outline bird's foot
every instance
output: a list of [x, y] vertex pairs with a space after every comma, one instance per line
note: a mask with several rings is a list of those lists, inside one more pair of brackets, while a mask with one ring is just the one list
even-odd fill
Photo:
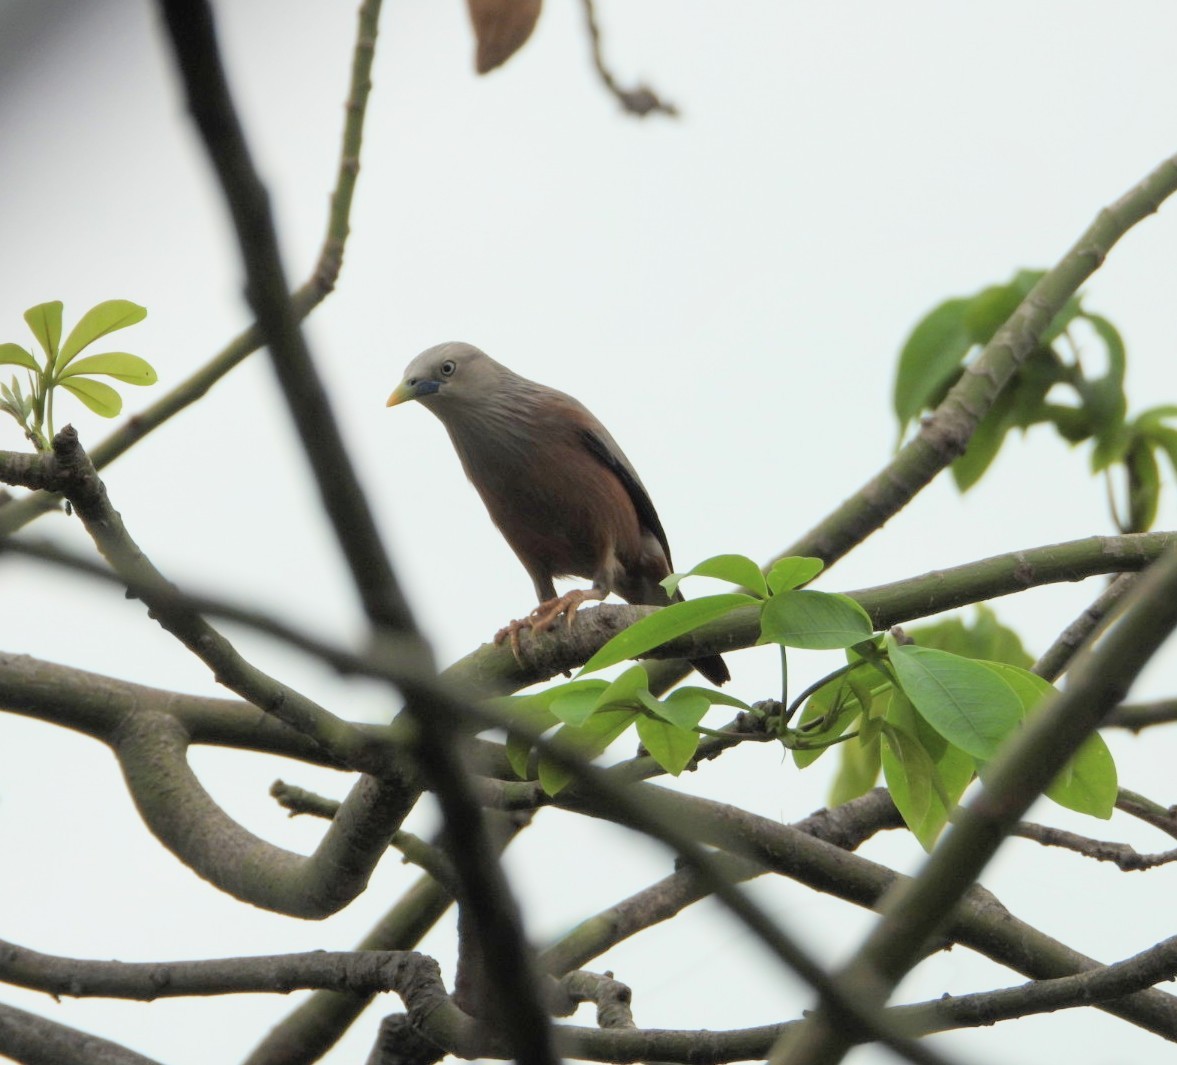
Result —
[[512, 652], [517, 662], [522, 666], [520, 632], [527, 630], [538, 633], [548, 630], [560, 616], [564, 616], [566, 624], [570, 626], [578, 609], [585, 601], [603, 598], [602, 594], [595, 589], [574, 590], [541, 603], [525, 618], [513, 620], [497, 632], [494, 639], [496, 645], [502, 644], [504, 640], [509, 640]]
[[566, 625], [570, 626], [579, 607], [587, 600], [602, 598], [594, 589], [588, 590], [574, 590], [539, 604], [529, 615], [530, 628], [536, 632], [543, 632], [550, 628], [562, 614], [565, 619]]

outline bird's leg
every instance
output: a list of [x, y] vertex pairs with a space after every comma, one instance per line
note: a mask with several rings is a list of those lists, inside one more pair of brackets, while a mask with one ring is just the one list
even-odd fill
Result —
[[510, 639], [510, 645], [517, 662], [522, 665], [520, 653], [520, 632], [527, 629], [537, 633], [547, 631], [563, 613], [567, 626], [571, 624], [578, 609], [585, 601], [602, 600], [607, 596], [607, 590], [594, 587], [589, 589], [578, 589], [542, 602], [525, 618], [511, 621], [496, 634], [494, 642], [499, 645], [506, 639]]

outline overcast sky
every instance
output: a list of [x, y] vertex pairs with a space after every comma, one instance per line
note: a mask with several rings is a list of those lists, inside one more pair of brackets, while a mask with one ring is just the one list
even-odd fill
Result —
[[[1176, 11], [1157, 3], [797, 4], [601, 0], [606, 52], [621, 82], [647, 81], [682, 109], [680, 120], [627, 118], [592, 76], [579, 3], [552, 0], [528, 46], [504, 70], [476, 79], [463, 4], [391, 1], [382, 23], [360, 181], [341, 286], [308, 323], [315, 353], [414, 606], [443, 663], [464, 655], [532, 605], [530, 582], [485, 516], [439, 425], [423, 408], [383, 406], [409, 358], [439, 340], [470, 340], [521, 373], [575, 394], [606, 423], [640, 472], [659, 510], [680, 569], [721, 551], [767, 559], [813, 525], [887, 461], [896, 436], [889, 395], [896, 354], [912, 325], [937, 302], [1057, 261], [1098, 212], [1174, 151]], [[95, 301], [120, 296], [146, 305], [150, 316], [118, 341], [157, 366], [161, 385], [127, 397], [130, 412], [190, 375], [248, 323], [237, 256], [220, 203], [179, 101], [150, 3], [0, 4], [0, 342], [30, 340], [20, 314], [33, 303], [62, 298], [68, 324]], [[133, 961], [352, 946], [414, 876], [390, 860], [345, 913], [314, 926], [243, 907], [196, 878], [143, 830], [105, 748], [44, 724], [0, 717], [0, 843], [11, 864], [0, 884], [1, 935], [41, 951]], [[268, 608], [335, 639], [358, 638], [362, 621], [261, 354], [105, 472], [111, 498], [145, 552], [174, 580]], [[347, 4], [243, 0], [217, 6], [232, 83], [274, 199], [291, 278], [307, 276], [324, 229], [355, 26]], [[963, 499], [944, 478], [828, 575], [824, 589], [859, 588], [1004, 551], [1115, 531], [1085, 455], [1040, 430], [1011, 440], [985, 482]], [[713, 908], [700, 907], [681, 923], [644, 934], [599, 962], [633, 987], [639, 1025], [722, 1028], [791, 1018], [810, 1001]], [[0, 568], [0, 647], [164, 687], [218, 695], [206, 670], [118, 594], [7, 560]], [[1124, 875], [1012, 841], [985, 879], [1016, 914], [1082, 950], [1113, 961], [1172, 933], [1173, 870]], [[669, 858], [622, 833], [546, 812], [510, 857], [539, 942], [664, 874]], [[1134, 409], [1177, 400], [1174, 366], [1177, 211], [1170, 205], [1129, 234], [1085, 289], [1087, 306], [1116, 322], [1129, 345], [1128, 391]], [[294, 999], [245, 998], [148, 1006], [51, 1000], [6, 989], [0, 998], [109, 1037], [174, 1065], [241, 1059]], [[1104, 1015], [1071, 1013], [943, 1039], [964, 1060], [1159, 1060], [1158, 1041]], [[211, 792], [251, 829], [286, 847], [312, 849], [322, 826], [286, 819], [265, 795], [275, 775], [339, 796], [347, 779], [253, 756], [198, 751], [194, 760]], [[831, 758], [800, 775], [769, 746], [730, 754], [683, 785], [791, 821], [823, 804]], [[787, 885], [761, 885], [758, 896], [832, 963], [869, 927], [869, 916]], [[385, 721], [396, 707], [377, 689], [345, 685], [272, 645], [236, 632], [249, 656], [346, 717]], [[1036, 654], [1099, 592], [1094, 581], [1003, 600], [999, 612]], [[960, 949], [911, 976], [900, 996], [913, 999], [1020, 981]], [[1172, 803], [1170, 737], [1113, 738], [1124, 785]], [[733, 654], [733, 692], [750, 701], [776, 694], [773, 651]], [[1161, 851], [1167, 841], [1117, 817], [1108, 826], [1040, 807], [1052, 822]], [[1137, 687], [1140, 695], [1173, 695], [1177, 666], [1171, 644]], [[382, 1010], [376, 1006], [327, 1061], [362, 1061]], [[93, 445], [111, 426], [66, 398], [58, 410]], [[895, 837], [866, 852], [906, 869], [918, 864], [919, 848]], [[51, 516], [34, 531], [83, 542], [66, 517]], [[451, 970], [448, 923], [424, 943]], [[1177, 525], [1171, 469], [1158, 528]], [[797, 685], [834, 666], [828, 655], [797, 667]], [[14, 425], [0, 422], [0, 449], [25, 446]]]

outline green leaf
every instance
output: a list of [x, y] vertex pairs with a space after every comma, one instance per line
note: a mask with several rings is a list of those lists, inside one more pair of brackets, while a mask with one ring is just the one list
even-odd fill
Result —
[[48, 363], [52, 363], [57, 354], [61, 334], [63, 305], [61, 301], [50, 301], [32, 307], [25, 311], [24, 318], [46, 354]]
[[[600, 754], [622, 733], [626, 730], [638, 715], [635, 711], [620, 709], [616, 710], [603, 710], [595, 714], [581, 727], [563, 725], [554, 735], [551, 742], [569, 752], [575, 753], [586, 761], [590, 761]], [[574, 775], [541, 755], [538, 768], [539, 781], [546, 794], [554, 796], [570, 782]]]
[[[1110, 818], [1118, 795], [1118, 780], [1116, 766], [1106, 743], [1098, 733], [1093, 733], [1084, 743], [1045, 792], [1048, 798], [1067, 808], [1104, 819]], [[1056, 695], [1056, 689], [1043, 678], [1026, 670], [997, 663], [987, 663], [991, 669], [1009, 683], [1020, 699], [1026, 714], [1035, 713], [1048, 696]]]
[[772, 566], [768, 576], [768, 586], [774, 594], [799, 588], [814, 579], [825, 566], [821, 559], [798, 556], [793, 556], [780, 559]]
[[660, 583], [672, 597], [677, 590], [680, 582], [688, 576], [706, 576], [728, 581], [746, 589], [760, 598], [767, 598], [768, 592], [764, 577], [757, 563], [750, 558], [737, 554], [716, 555], [700, 563], [685, 573], [672, 573]]
[[930, 756], [915, 737], [884, 722], [881, 751], [881, 763], [885, 781], [895, 803], [906, 824], [915, 833], [927, 817], [934, 792], [932, 780], [935, 775], [935, 767]]
[[124, 352], [111, 352], [89, 356], [74, 361], [58, 375], [60, 380], [70, 376], [99, 374], [113, 377], [126, 383], [142, 386], [154, 384], [158, 381], [156, 372], [152, 366], [140, 357]]
[[525, 780], [529, 778], [529, 766], [532, 744], [525, 738], [517, 734], [508, 736], [505, 748], [505, 754], [512, 769], [520, 780]]
[[39, 366], [29, 351], [14, 343], [2, 343], [0, 347], [0, 365], [15, 365], [27, 368], [39, 372]]
[[1113, 812], [1118, 794], [1118, 776], [1114, 760], [1106, 743], [1098, 733], [1092, 733], [1065, 768], [1055, 779], [1045, 793], [1048, 798], [1071, 810], [1109, 820]]
[[935, 648], [970, 658], [1002, 662], [1023, 667], [1032, 666], [1033, 658], [1025, 650], [1018, 634], [1000, 622], [995, 612], [983, 603], [976, 606], [973, 624], [967, 625], [962, 617], [949, 617], [933, 623], [906, 628], [907, 633], [919, 646]]
[[1157, 426], [1147, 430], [1147, 438], [1166, 454], [1176, 476], [1177, 474], [1177, 429], [1161, 426]]
[[978, 482], [997, 455], [1011, 427], [1010, 414], [1013, 403], [1013, 397], [1008, 389], [999, 394], [989, 411], [978, 425], [967, 445], [965, 453], [954, 460], [951, 466], [952, 475], [959, 491], [964, 492]]
[[551, 689], [552, 697], [546, 704], [550, 712], [558, 721], [574, 726], [579, 726], [589, 719], [598, 707], [600, 697], [608, 687], [607, 681], [576, 681]]
[[693, 759], [701, 737], [692, 729], [681, 728], [659, 718], [639, 716], [636, 724], [637, 732], [643, 746], [659, 765], [674, 776], [678, 776]]
[[1056, 689], [1044, 678], [1026, 669], [1010, 664], [991, 661], [981, 663], [1008, 685], [1018, 699], [1022, 709], [1023, 716], [1033, 711], [1047, 698], [1057, 693]]
[[762, 640], [789, 646], [818, 650], [849, 647], [870, 637], [873, 629], [868, 616], [859, 604], [843, 595], [806, 590], [793, 590], [774, 595], [764, 606], [761, 618]]
[[[642, 702], [641, 696], [648, 693], [649, 676], [642, 665], [634, 665], [622, 672], [600, 692], [593, 709], [598, 710], [608, 706], [628, 706], [633, 707], [635, 703]], [[579, 724], [582, 722], [568, 722], [574, 724]]]
[[829, 801], [831, 806], [847, 802], [864, 794], [876, 785], [880, 769], [880, 745], [877, 736], [874, 741], [864, 745], [852, 740], [840, 745], [842, 757], [838, 773], [832, 786]]
[[741, 607], [759, 603], [754, 597], [740, 593], [726, 593], [673, 604], [634, 623], [607, 642], [582, 668], [581, 675], [643, 654]]
[[[975, 762], [969, 755], [937, 734], [918, 713], [903, 693], [897, 691], [893, 695], [886, 719], [889, 726], [906, 736], [908, 744], [917, 746], [924, 751], [930, 762], [927, 778], [930, 789], [922, 816], [916, 816], [922, 805], [922, 792], [913, 796], [906, 782], [899, 779], [904, 758], [909, 762], [920, 757], [906, 750], [901, 752], [893, 748], [889, 753], [885, 743], [882, 753], [884, 772], [896, 803], [909, 827], [926, 849], [930, 849], [949, 820], [964, 791], [975, 775]], [[893, 763], [898, 759], [900, 766], [893, 765], [888, 772], [888, 757]], [[901, 793], [896, 795], [892, 781], [897, 781]], [[911, 818], [904, 812], [905, 806], [911, 810]]]
[[62, 347], [57, 364], [59, 369], [65, 366], [86, 346], [108, 333], [136, 324], [146, 317], [146, 308], [125, 300], [109, 300], [98, 304], [86, 312], [71, 331]]
[[745, 711], [751, 711], [751, 706], [739, 698], [727, 693], [714, 689], [688, 685], [675, 689], [672, 697], [682, 693], [698, 693], [705, 697], [710, 705], [721, 705], [730, 706]]
[[993, 285], [982, 290], [969, 300], [964, 312], [964, 324], [973, 343], [984, 345], [988, 343], [997, 331], [1012, 315], [1024, 298], [1025, 292], [1016, 277], [1012, 282], [1002, 285]]
[[104, 383], [87, 378], [70, 378], [60, 382], [60, 386], [77, 396], [87, 407], [103, 417], [112, 418], [118, 415], [122, 408], [122, 401], [118, 392]]
[[[506, 696], [488, 700], [490, 705], [509, 717], [516, 723], [534, 733], [541, 734], [556, 724], [558, 720], [548, 707], [559, 687], [524, 696]], [[529, 761], [533, 743], [528, 738], [515, 733], [509, 733], [505, 750], [509, 764], [520, 779], [527, 779], [529, 775]]]
[[900, 645], [889, 639], [889, 656], [903, 690], [921, 715], [940, 735], [974, 757], [983, 760], [990, 759], [1003, 739], [1016, 728], [1022, 716], [1021, 702], [1008, 683], [984, 664], [939, 650], [911, 645]]
[[933, 310], [916, 325], [900, 352], [894, 388], [893, 405], [901, 430], [928, 405], [930, 400], [957, 372], [972, 344], [963, 319], [968, 300], [958, 298], [946, 301]]
[[1128, 493], [1129, 515], [1128, 526], [1124, 531], [1130, 533], [1144, 532], [1151, 528], [1156, 518], [1159, 504], [1160, 484], [1160, 472], [1154, 451], [1144, 440], [1138, 440], [1129, 451], [1125, 459], [1128, 475]]
[[653, 709], [656, 714], [669, 723], [681, 729], [694, 730], [711, 707], [710, 691], [698, 688], [682, 688], [674, 691]]

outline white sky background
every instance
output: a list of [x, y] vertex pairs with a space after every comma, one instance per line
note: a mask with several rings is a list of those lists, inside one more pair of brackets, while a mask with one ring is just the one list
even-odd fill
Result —
[[[421, 408], [383, 408], [410, 357], [441, 339], [469, 339], [522, 373], [576, 394], [610, 427], [651, 489], [681, 568], [724, 550], [766, 559], [810, 527], [886, 461], [896, 433], [889, 406], [895, 356], [912, 323], [939, 301], [1056, 261], [1098, 211], [1174, 151], [1173, 9], [1146, 3], [835, 4], [602, 3], [607, 56], [623, 84], [645, 79], [684, 110], [680, 121], [623, 117], [591, 73], [579, 3], [551, 0], [530, 43], [503, 71], [475, 79], [463, 5], [389, 1], [382, 23], [360, 183], [341, 285], [308, 324], [317, 358], [420, 620], [448, 663], [530, 608], [531, 585], [466, 484], [440, 425]], [[148, 320], [116, 339], [157, 366], [162, 385], [127, 397], [131, 412], [187, 377], [247, 324], [238, 259], [219, 200], [179, 102], [151, 4], [0, 4], [0, 340], [30, 340], [20, 313], [35, 302], [63, 298], [68, 325], [99, 299], [126, 297], [149, 307]], [[351, 947], [416, 875], [390, 859], [347, 912], [316, 925], [261, 912], [228, 899], [180, 865], [143, 830], [106, 750], [86, 739], [14, 716], [0, 718], [0, 936], [49, 953], [138, 961]], [[262, 353], [104, 473], [112, 499], [143, 549], [173, 580], [272, 610], [338, 640], [361, 634], [358, 612]], [[231, 78], [277, 208], [291, 280], [306, 277], [325, 226], [355, 22], [350, 5], [240, 1], [218, 9]], [[1085, 456], [1041, 431], [1011, 440], [986, 481], [962, 500], [945, 477], [828, 576], [827, 590], [875, 584], [996, 553], [1114, 530]], [[642, 1026], [724, 1028], [791, 1018], [810, 1001], [715, 908], [699, 907], [679, 923], [647, 933], [596, 963], [632, 985]], [[164, 687], [221, 695], [205, 669], [118, 593], [10, 560], [0, 564], [0, 647]], [[1107, 961], [1171, 935], [1172, 868], [1132, 876], [1013, 840], [984, 879], [1018, 916]], [[510, 855], [538, 942], [665, 874], [669, 857], [620, 833], [546, 811]], [[4, 988], [2, 998], [175, 1064], [239, 1060], [292, 1005], [294, 997], [127, 1004], [63, 1002]], [[1173, 364], [1177, 223], [1169, 205], [1123, 240], [1087, 287], [1087, 306], [1112, 318], [1127, 338], [1131, 406], [1177, 401]], [[1160, 1060], [1159, 1041], [1102, 1014], [1073, 1012], [942, 1039], [963, 1060]], [[322, 826], [286, 819], [265, 793], [274, 776], [342, 796], [347, 779], [263, 758], [200, 750], [194, 761], [214, 795], [251, 829], [284, 846], [310, 851]], [[799, 774], [770, 746], [729, 754], [682, 785], [790, 821], [822, 805], [833, 760]], [[870, 916], [785, 884], [763, 884], [758, 896], [832, 963], [869, 927]], [[395, 707], [376, 689], [344, 684], [246, 633], [233, 633], [251, 658], [348, 717], [385, 721]], [[1004, 600], [998, 610], [1037, 653], [1099, 592], [1094, 581]], [[1021, 981], [959, 949], [919, 970], [901, 989], [909, 1000]], [[1171, 803], [1167, 732], [1113, 739], [1125, 785]], [[772, 651], [732, 654], [733, 692], [750, 701], [777, 694]], [[1117, 816], [1109, 826], [1044, 806], [1040, 818], [1161, 851], [1168, 841]], [[382, 1008], [377, 1004], [327, 1061], [363, 1061]], [[1172, 645], [1137, 687], [1139, 696], [1174, 693]], [[919, 865], [919, 849], [896, 834], [866, 852], [907, 869]], [[92, 445], [111, 427], [67, 398], [58, 409]], [[452, 975], [448, 922], [425, 943]], [[53, 515], [29, 531], [81, 539], [73, 523]], [[828, 655], [795, 666], [797, 684], [836, 664]], [[1158, 528], [1176, 524], [1171, 471]], [[25, 446], [14, 425], [0, 423], [0, 448]], [[38, 12], [54, 24], [17, 33]]]

